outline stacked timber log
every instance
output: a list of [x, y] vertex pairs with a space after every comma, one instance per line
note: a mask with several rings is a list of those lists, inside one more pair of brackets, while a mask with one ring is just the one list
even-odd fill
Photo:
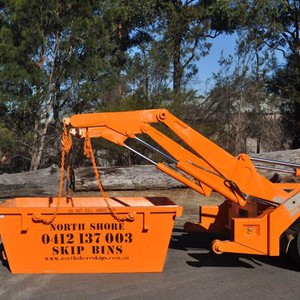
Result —
[[[98, 168], [102, 183], [106, 190], [133, 190], [156, 189], [168, 189], [172, 188], [183, 187], [184, 185], [178, 181], [156, 169], [156, 167], [152, 165], [135, 165], [128, 167], [108, 167]], [[74, 170], [75, 176], [75, 187], [76, 191], [85, 191], [98, 190], [97, 180], [96, 179], [92, 168], [85, 167]]]
[[[262, 154], [249, 155], [252, 156], [262, 158], [266, 158], [272, 160], [282, 161], [287, 162], [298, 164], [300, 165], [300, 149], [294, 149], [296, 150], [291, 150], [279, 151], [260, 153]], [[298, 178], [292, 176], [294, 175], [285, 173], [270, 171], [259, 170], [259, 172], [263, 174], [266, 177], [270, 179], [271, 178], [277, 177], [277, 181], [282, 182], [286, 181], [291, 182], [295, 181], [299, 182], [300, 178]], [[290, 169], [288, 168], [283, 166], [279, 166], [270, 164], [265, 164], [266, 166], [277, 167], [277, 168]], [[261, 163], [257, 163], [257, 164], [262, 165]]]
[[[184, 187], [184, 185], [167, 175], [157, 170], [155, 166], [149, 165], [136, 165], [128, 167], [99, 167], [98, 170], [105, 190], [132, 190], [155, 189], [166, 189]], [[0, 175], [0, 198], [23, 196], [56, 196], [58, 192], [59, 178], [59, 169], [56, 165], [48, 168], [30, 172], [11, 174], [4, 174]], [[98, 184], [92, 167], [82, 167], [74, 170], [74, 180], [73, 185], [76, 191], [98, 191]], [[281, 151], [253, 155], [257, 157], [262, 157], [274, 160], [287, 161], [300, 164], [300, 149], [295, 150]], [[291, 181], [291, 175], [280, 173], [279, 176], [280, 181]], [[276, 172], [264, 171], [259, 171], [269, 178], [273, 177]]]
[[[129, 190], [133, 189], [137, 190], [148, 189], [167, 189], [171, 188], [184, 187], [184, 185], [167, 175], [157, 170], [155, 166], [147, 165], [140, 166], [122, 167], [98, 168], [104, 187], [108, 190]], [[98, 190], [98, 186], [92, 168], [85, 167], [83, 168], [79, 168], [75, 170], [75, 185], [76, 191], [85, 191]], [[265, 158], [273, 160], [286, 161], [300, 164], [300, 149], [292, 150], [269, 152], [252, 155], [256, 157]], [[259, 170], [264, 176], [270, 179], [276, 177], [277, 181], [291, 181], [291, 174], [279, 173], [272, 171]], [[271, 164], [267, 164], [267, 166], [272, 166]]]

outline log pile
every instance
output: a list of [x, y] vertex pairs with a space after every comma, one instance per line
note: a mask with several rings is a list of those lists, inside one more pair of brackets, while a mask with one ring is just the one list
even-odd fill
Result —
[[[137, 165], [129, 167], [102, 167], [98, 168], [105, 190], [127, 190], [160, 189], [166, 189], [184, 187], [184, 185], [167, 175], [157, 170], [155, 166], [149, 165]], [[13, 174], [4, 174], [0, 175], [0, 198], [23, 196], [56, 196], [58, 192], [59, 178], [59, 168], [55, 165], [48, 168], [30, 172]], [[98, 185], [92, 167], [83, 167], [74, 170], [75, 179], [74, 184], [76, 191], [98, 191]], [[281, 151], [258, 154], [253, 156], [259, 157], [263, 157], [275, 160], [288, 161], [300, 164], [300, 149], [295, 150]], [[280, 173], [279, 177], [281, 181], [285, 181], [292, 176]], [[263, 171], [264, 176], [271, 178], [275, 172], [269, 172]]]
[[4, 174], [0, 175], [0, 198], [16, 197], [21, 196], [53, 196], [57, 195], [58, 191], [59, 179], [59, 169], [56, 165], [52, 165], [51, 167], [35, 171], [19, 173], [11, 174]]
[[[184, 185], [167, 175], [157, 170], [155, 166], [149, 165], [138, 166], [122, 167], [98, 168], [104, 188], [108, 190], [128, 190], [135, 189], [133, 190], [152, 189], [166, 189], [180, 187], [184, 187]], [[86, 167], [82, 168], [75, 169], [75, 183], [76, 191], [85, 191], [98, 190], [97, 182], [93, 171], [91, 167]], [[257, 154], [252, 156], [282, 161], [287, 161], [300, 164], [300, 149], [295, 150], [280, 151]], [[281, 173], [276, 176], [280, 181], [290, 180], [291, 175], [287, 174]], [[258, 170], [266, 177], [270, 179], [277, 173], [271, 171], [266, 171]], [[271, 164], [267, 164], [267, 166], [272, 166]]]
[[[279, 151], [269, 152], [258, 154], [253, 155], [254, 157], [265, 158], [273, 160], [289, 162], [293, 163], [298, 164], [300, 165], [300, 149], [295, 149], [297, 150], [291, 150]], [[293, 182], [291, 181], [296, 181], [298, 182], [300, 178], [298, 177], [296, 178], [291, 174], [280, 173], [282, 172], [276, 174], [278, 174], [278, 181], [282, 182], [286, 181]], [[263, 174], [264, 176], [268, 178], [272, 178], [276, 172], [259, 170], [259, 172]], [[288, 167], [282, 166], [278, 166], [270, 164], [266, 164], [266, 166], [272, 166], [285, 169], [289, 169]], [[256, 163], [261, 165], [263, 165], [260, 163]]]
[[[151, 165], [136, 165], [128, 167], [108, 167], [98, 168], [102, 183], [106, 191], [107, 190], [133, 190], [156, 189], [167, 189], [179, 187], [183, 187], [184, 185], [167, 175], [156, 169], [156, 167]], [[92, 167], [82, 167], [74, 170], [75, 176], [75, 191], [85, 191], [98, 190], [97, 180], [96, 179]]]
[[300, 149], [297, 149], [293, 150], [287, 150], [281, 151], [267, 152], [259, 154], [254, 154], [249, 156], [262, 157], [275, 160], [286, 161], [293, 163], [295, 163], [300, 164]]

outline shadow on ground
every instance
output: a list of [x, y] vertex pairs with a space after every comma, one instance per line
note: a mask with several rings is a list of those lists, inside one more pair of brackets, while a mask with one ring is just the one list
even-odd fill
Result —
[[211, 233], [204, 233], [194, 232], [190, 233], [186, 232], [182, 229], [175, 228], [172, 235], [169, 248], [172, 249], [187, 251], [188, 257], [192, 259], [185, 262], [192, 267], [227, 267], [256, 268], [263, 267], [265, 264], [284, 269], [295, 271], [300, 271], [300, 268], [296, 266], [294, 262], [289, 259], [286, 255], [278, 257], [274, 257], [254, 255], [248, 255], [232, 253], [225, 253], [220, 255], [216, 254], [211, 251], [211, 244], [214, 239], [228, 239], [228, 237], [223, 235]]
[[[235, 267], [252, 269], [261, 268], [265, 265], [270, 265], [278, 268], [295, 271], [300, 271], [300, 267], [295, 265], [287, 256], [273, 257], [253, 255], [247, 255], [231, 253], [225, 253], [220, 255], [216, 254], [211, 251], [211, 244], [214, 239], [227, 239], [228, 237], [223, 235], [211, 233], [204, 233], [194, 232], [190, 233], [186, 232], [182, 229], [174, 228], [171, 238], [169, 248], [180, 251], [186, 251], [188, 256], [186, 264], [192, 267], [198, 268], [203, 267]], [[7, 260], [3, 257], [4, 249], [3, 243], [0, 242], [0, 259], [3, 266], [9, 270], [9, 265]]]
[[3, 266], [9, 270], [10, 270], [8, 262], [5, 258], [4, 255], [6, 256], [5, 254], [5, 250], [2, 242], [0, 242], [0, 260]]

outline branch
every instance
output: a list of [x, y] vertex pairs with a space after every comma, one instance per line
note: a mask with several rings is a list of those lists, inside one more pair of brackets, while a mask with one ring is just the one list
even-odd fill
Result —
[[186, 6], [187, 6], [196, 1], [194, 0], [186, 0], [185, 4], [183, 5]]
[[285, 40], [288, 44], [291, 50], [292, 48], [293, 50], [293, 46], [294, 46], [292, 41], [291, 40], [290, 38], [289, 40], [289, 36], [284, 32], [281, 33]]
[[274, 48], [279, 51], [282, 52], [283, 56], [286, 58], [288, 58], [288, 55], [284, 49], [279, 48], [276, 46], [271, 44], [266, 41], [265, 42], [265, 43], [269, 48], [274, 49]]
[[199, 38], [196, 38], [194, 44], [193, 48], [192, 49], [192, 54], [186, 61], [183, 65], [184, 66], [182, 66], [184, 70], [190, 63], [194, 58], [195, 56], [195, 52], [199, 42]]
[[55, 47], [54, 52], [52, 65], [51, 72], [49, 78], [49, 83], [48, 87], [50, 85], [53, 78], [54, 71], [55, 67], [55, 62], [57, 55], [59, 47], [59, 32], [56, 33]]
[[15, 140], [16, 143], [26, 147], [32, 150], [33, 150], [34, 147], [31, 145], [26, 143], [26, 142], [18, 140]]
[[221, 32], [214, 31], [216, 32], [213, 34], [212, 35], [213, 31], [210, 31], [212, 32], [204, 36], [207, 38], [212, 38], [213, 39], [222, 34], [221, 33]]

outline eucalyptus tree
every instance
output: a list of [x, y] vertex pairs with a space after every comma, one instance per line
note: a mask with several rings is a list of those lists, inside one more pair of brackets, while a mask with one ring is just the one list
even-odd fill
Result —
[[102, 102], [103, 86], [108, 83], [112, 86], [120, 75], [127, 56], [126, 50], [135, 44], [136, 40], [143, 37], [142, 31], [135, 32], [142, 18], [137, 14], [133, 14], [133, 10], [128, 1], [98, 1], [94, 0], [84, 1], [71, 0], [67, 1], [51, 0], [47, 1], [35, 0], [29, 1], [1, 0], [0, 7], [0, 90], [2, 103], [5, 107], [6, 112], [3, 119], [8, 129], [14, 132], [21, 153], [13, 153], [21, 156], [28, 161], [30, 170], [35, 170], [41, 165], [44, 151], [50, 145], [48, 156], [57, 161], [57, 147], [53, 147], [58, 141], [58, 136], [55, 132], [63, 115], [90, 109]]
[[255, 54], [254, 59], [256, 62], [256, 77], [263, 76], [263, 72], [267, 68], [261, 68], [261, 66], [271, 63], [273, 74], [268, 74], [272, 80], [268, 80], [270, 92], [276, 92], [282, 99], [282, 110], [285, 114], [284, 119], [288, 119], [287, 133], [292, 139], [294, 148], [300, 148], [300, 70], [300, 2], [297, 0], [272, 0], [250, 1], [235, 1], [240, 2], [244, 5], [244, 16], [240, 25], [242, 29], [242, 50], [247, 51], [251, 50]]
[[165, 51], [169, 58], [169, 63], [172, 80], [172, 84], [175, 106], [180, 108], [182, 100], [182, 93], [189, 79], [198, 72], [196, 62], [202, 57], [208, 55], [211, 45], [211, 40], [222, 33], [231, 33], [236, 26], [237, 18], [240, 12], [241, 8], [239, 4], [232, 5], [231, 1], [226, 0], [216, 1], [204, 0], [206, 1], [190, 0], [181, 1], [179, 0], [165, 0], [159, 2], [160, 11], [157, 26], [158, 30], [157, 41], [162, 44]]

